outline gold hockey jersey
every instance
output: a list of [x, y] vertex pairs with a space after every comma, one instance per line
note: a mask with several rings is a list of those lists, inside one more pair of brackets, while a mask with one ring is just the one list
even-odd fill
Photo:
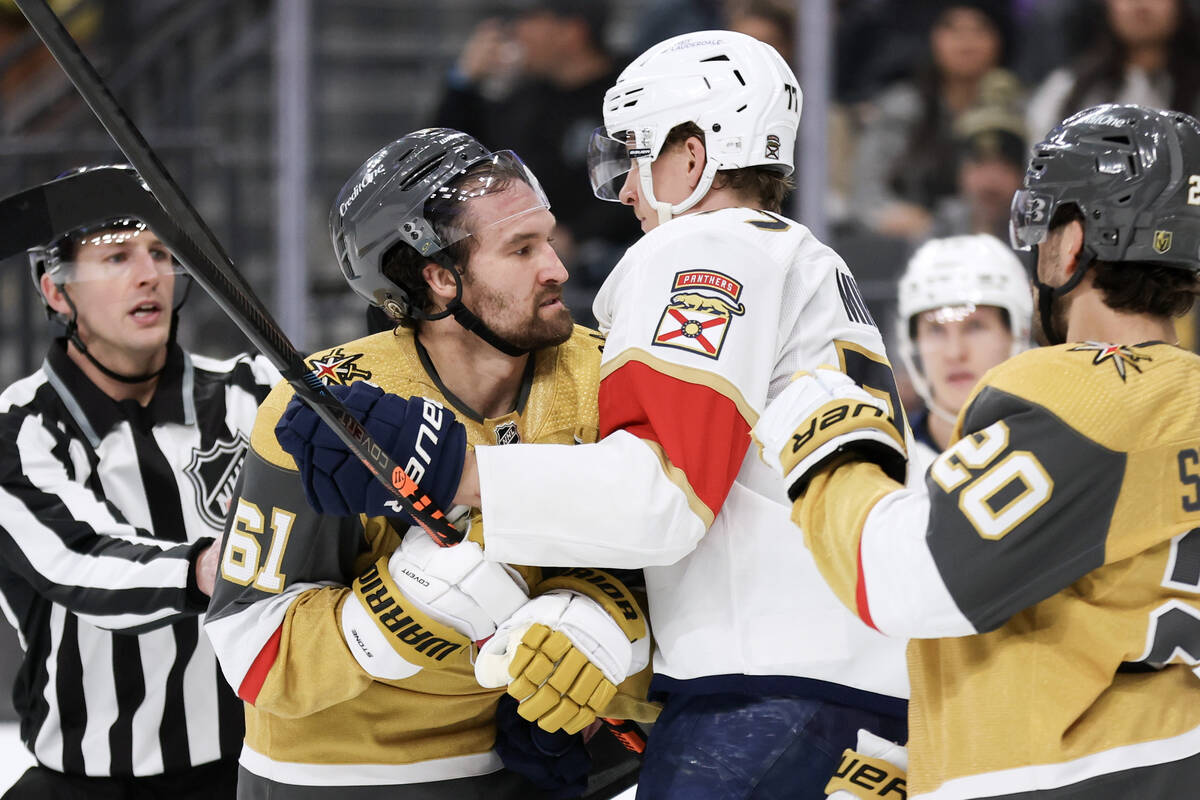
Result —
[[902, 490], [873, 465], [855, 462], [819, 475], [793, 510], [823, 573], [843, 602], [883, 633], [913, 638], [908, 653], [911, 684], [909, 789], [912, 797], [962, 800], [966, 798], [1178, 798], [1196, 796], [1200, 769], [1200, 679], [1193, 671], [1200, 658], [1200, 357], [1168, 344], [1117, 346], [1087, 342], [1029, 351], [988, 372], [960, 416], [960, 439], [933, 462], [923, 490]]
[[[469, 665], [423, 671], [403, 680], [377, 681], [360, 668], [342, 639], [339, 606], [347, 600], [353, 579], [398, 545], [401, 536], [382, 518], [323, 517], [312, 511], [304, 497], [292, 458], [279, 446], [273, 430], [294, 392], [281, 383], [263, 403], [255, 424], [241, 493], [231, 514], [221, 568], [206, 625], [227, 679], [246, 702], [247, 732], [241, 763], [250, 773], [271, 781], [309, 786], [385, 785], [443, 780], [490, 773], [501, 766], [493, 751], [495, 706], [503, 690], [480, 688]], [[538, 442], [565, 444], [596, 441], [597, 432], [596, 398], [601, 337], [577, 326], [571, 339], [559, 347], [541, 350], [530, 360], [516, 411], [501, 418], [479, 419], [441, 385], [430, 360], [410, 330], [380, 333], [311, 356], [308, 364], [328, 384], [368, 379], [392, 394], [433, 397], [453, 410], [466, 427], [469, 445]], [[610, 713], [648, 719], [654, 712], [636, 696], [648, 681], [648, 674], [627, 680]], [[531, 588], [542, 579], [538, 568], [519, 567]]]

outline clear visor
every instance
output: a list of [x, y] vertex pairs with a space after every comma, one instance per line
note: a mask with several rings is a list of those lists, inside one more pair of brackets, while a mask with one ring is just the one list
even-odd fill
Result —
[[498, 151], [471, 166], [463, 177], [434, 191], [425, 204], [426, 212], [432, 218], [446, 213], [451, 206], [482, 198], [494, 197], [494, 202], [473, 206], [470, 213], [446, 215], [454, 221], [444, 228], [441, 237], [444, 247], [488, 229], [536, 211], [550, 208], [550, 202], [536, 176], [514, 151]]
[[1031, 189], [1020, 189], [1015, 192], [1010, 210], [1010, 221], [1009, 230], [1011, 247], [1016, 250], [1027, 251], [1033, 246], [1045, 241], [1054, 207], [1054, 202], [1051, 196], [1039, 193]]
[[595, 129], [590, 140], [588, 154], [588, 168], [590, 180], [595, 196], [602, 200], [619, 202], [619, 193], [624, 183], [626, 174], [632, 169], [634, 156], [650, 155], [649, 149], [631, 150], [623, 136], [619, 139], [609, 136], [604, 126]]
[[57, 283], [72, 283], [112, 280], [125, 277], [132, 271], [151, 272], [160, 275], [184, 274], [184, 270], [171, 252], [155, 233], [139, 220], [118, 220], [94, 230], [70, 235], [72, 258], [61, 260], [51, 266], [51, 277]]

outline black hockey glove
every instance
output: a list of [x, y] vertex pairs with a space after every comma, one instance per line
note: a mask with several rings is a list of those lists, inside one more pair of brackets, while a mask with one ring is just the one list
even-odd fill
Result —
[[[331, 391], [364, 426], [370, 437], [420, 485], [421, 489], [445, 511], [457, 490], [466, 453], [466, 430], [450, 411], [435, 401], [420, 397], [407, 398], [385, 393], [378, 387], [362, 380], [347, 386], [331, 386]], [[318, 513], [345, 516], [364, 513], [370, 516], [388, 516], [412, 524], [391, 493], [301, 399], [293, 398], [274, 430], [281, 447], [294, 458], [308, 502]]]
[[568, 734], [562, 731], [548, 733], [536, 724], [520, 717], [517, 712], [518, 701], [506, 694], [501, 697], [497, 706], [495, 750], [508, 770], [523, 776], [554, 800], [579, 797], [585, 793], [592, 761], [581, 734]]

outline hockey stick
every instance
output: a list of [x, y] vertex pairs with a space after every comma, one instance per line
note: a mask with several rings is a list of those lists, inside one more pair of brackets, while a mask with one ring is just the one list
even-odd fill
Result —
[[318, 378], [307, 368], [302, 357], [232, 263], [222, 246], [196, 211], [45, 0], [16, 0], [16, 3], [77, 90], [143, 180], [172, 223], [172, 248], [185, 268], [261, 352], [271, 360], [298, 395], [323, 420], [381, 483], [388, 487], [402, 508], [442, 547], [457, 544], [464, 535], [448, 523], [442, 511], [384, 451]]

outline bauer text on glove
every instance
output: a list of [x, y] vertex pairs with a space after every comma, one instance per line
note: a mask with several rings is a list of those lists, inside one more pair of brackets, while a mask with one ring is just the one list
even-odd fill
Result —
[[801, 495], [814, 475], [838, 457], [876, 462], [893, 479], [903, 482], [906, 468], [906, 449], [904, 433], [890, 413], [887, 403], [865, 391], [848, 376], [835, 369], [822, 367], [810, 372], [797, 373], [790, 385], [770, 403], [753, 430], [753, 434], [760, 444], [764, 461], [784, 474], [792, 500]]
[[[380, 388], [362, 380], [346, 386], [332, 386], [328, 388], [363, 425], [367, 433], [441, 509], [446, 509], [453, 498], [460, 479], [466, 448], [466, 431], [450, 411], [434, 400], [418, 397], [408, 399], [383, 392]], [[300, 398], [293, 398], [275, 428], [276, 436], [282, 448], [294, 458], [308, 502], [319, 513], [345, 516], [358, 514], [397, 517], [411, 524], [388, 488], [379, 482], [333, 431]]]

